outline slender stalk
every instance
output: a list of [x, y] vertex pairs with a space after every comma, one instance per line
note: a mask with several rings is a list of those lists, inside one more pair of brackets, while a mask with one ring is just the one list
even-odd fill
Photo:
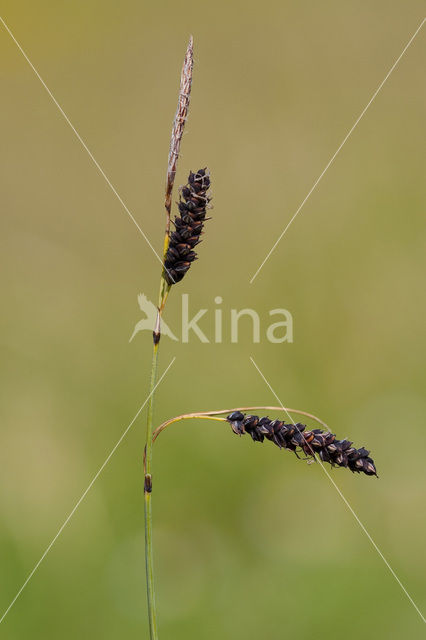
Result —
[[152, 477], [152, 437], [153, 421], [154, 391], [157, 377], [157, 373], [159, 342], [153, 345], [153, 353], [151, 366], [150, 389], [150, 394], [147, 413], [147, 423], [145, 455], [144, 500], [145, 522], [145, 553], [146, 573], [148, 612], [150, 635], [151, 640], [158, 640], [156, 614], [153, 559], [152, 534], [152, 507], [151, 503]]
[[259, 406], [240, 407], [229, 409], [224, 409], [205, 412], [198, 412], [183, 414], [180, 415], [167, 420], [157, 427], [154, 431], [152, 440], [153, 444], [162, 431], [172, 424], [182, 420], [193, 419], [207, 419], [227, 422], [226, 418], [221, 418], [220, 414], [229, 414], [235, 411], [252, 411], [261, 409], [269, 411], [283, 411], [287, 413], [293, 413], [307, 417], [319, 423], [328, 431], [329, 429], [326, 423], [314, 415], [310, 413], [301, 410], [279, 406], [270, 406], [263, 405]]
[[144, 453], [144, 502], [145, 524], [145, 553], [147, 596], [149, 627], [151, 640], [158, 640], [156, 612], [153, 558], [152, 527], [152, 461], [153, 427], [154, 399], [155, 389], [157, 378], [159, 344], [161, 333], [161, 318], [170, 288], [170, 286], [166, 283], [163, 272], [160, 282], [159, 299], [156, 325], [154, 331], [154, 342], [151, 366], [150, 385], [150, 392], [147, 411], [146, 443]]
[[152, 532], [152, 516], [151, 493], [145, 491], [144, 496], [145, 530], [145, 551], [146, 573], [148, 608], [149, 627], [151, 640], [158, 640], [155, 595], [154, 580], [153, 557]]

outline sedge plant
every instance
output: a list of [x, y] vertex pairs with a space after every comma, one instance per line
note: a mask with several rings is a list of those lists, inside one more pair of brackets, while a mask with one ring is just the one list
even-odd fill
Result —
[[[355, 473], [362, 473], [368, 476], [377, 476], [375, 464], [369, 455], [369, 451], [362, 447], [357, 450], [348, 439], [338, 440], [322, 420], [305, 411], [277, 406], [252, 406], [182, 414], [166, 421], [154, 430], [153, 425], [154, 398], [157, 381], [157, 366], [162, 317], [170, 289], [183, 279], [197, 257], [195, 247], [200, 243], [210, 204], [210, 173], [206, 167], [189, 173], [187, 184], [181, 188], [177, 215], [171, 220], [173, 190], [183, 132], [188, 113], [193, 71], [193, 40], [191, 36], [187, 49], [182, 69], [177, 110], [173, 123], [167, 169], [165, 195], [165, 213], [166, 219], [163, 252], [163, 265], [160, 282], [156, 322], [153, 333], [153, 349], [147, 417], [146, 440], [144, 455], [145, 552], [149, 628], [151, 640], [158, 640], [154, 579], [152, 527], [152, 460], [153, 444], [161, 433], [172, 424], [189, 419], [210, 420], [230, 425], [233, 432], [240, 436], [248, 433], [255, 442], [271, 441], [280, 448], [304, 455], [305, 459], [347, 468]], [[318, 423], [320, 427], [310, 429], [305, 424], [292, 422], [290, 414], [296, 414]], [[267, 416], [260, 417], [252, 412], [259, 410], [277, 413], [284, 412], [289, 420], [271, 419]]]

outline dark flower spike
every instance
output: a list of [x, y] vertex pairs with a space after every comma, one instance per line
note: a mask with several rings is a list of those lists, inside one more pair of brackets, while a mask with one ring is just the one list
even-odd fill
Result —
[[194, 247], [201, 242], [200, 236], [203, 232], [203, 227], [206, 220], [206, 212], [211, 198], [207, 193], [210, 186], [210, 178], [208, 169], [199, 169], [196, 173], [190, 172], [187, 185], [181, 189], [178, 207], [180, 216], [176, 216], [174, 222], [175, 230], [170, 233], [169, 244], [164, 263], [166, 280], [169, 285], [179, 282], [184, 276], [197, 256]]
[[241, 435], [248, 433], [254, 441], [263, 442], [265, 438], [271, 441], [279, 447], [293, 451], [297, 456], [300, 449], [308, 458], [314, 458], [317, 454], [322, 462], [327, 462], [334, 466], [348, 468], [355, 473], [363, 473], [370, 476], [374, 475], [378, 477], [374, 462], [369, 456], [370, 452], [363, 447], [359, 449], [352, 447], [353, 443], [346, 439], [337, 440], [335, 434], [319, 429], [308, 430], [306, 426], [300, 423], [294, 424], [287, 424], [277, 419], [273, 421], [267, 417], [260, 417], [252, 415], [246, 415], [239, 411], [235, 411], [226, 417], [234, 433]]

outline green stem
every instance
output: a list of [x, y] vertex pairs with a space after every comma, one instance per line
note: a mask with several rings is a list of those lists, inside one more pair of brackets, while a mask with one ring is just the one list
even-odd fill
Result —
[[[164, 307], [170, 288], [165, 279], [163, 271], [160, 282], [157, 322], [154, 332], [154, 342], [151, 366], [150, 387], [147, 414], [146, 442], [144, 456], [144, 500], [145, 522], [145, 553], [147, 596], [148, 613], [150, 636], [150, 640], [158, 640], [155, 597], [155, 592], [153, 558], [152, 525], [152, 462], [153, 428], [154, 396], [157, 380], [158, 358], [159, 344], [161, 333], [161, 318]], [[165, 244], [165, 253], [167, 249], [167, 244]]]
[[159, 344], [154, 344], [151, 368], [150, 389], [150, 394], [148, 403], [145, 460], [144, 497], [145, 523], [145, 551], [147, 596], [148, 612], [150, 635], [150, 640], [158, 640], [155, 598], [153, 559], [152, 528], [152, 507], [151, 503], [152, 477], [152, 442], [153, 420], [154, 394], [157, 376], [158, 350]]
[[148, 613], [150, 636], [150, 640], [158, 640], [155, 597], [153, 558], [152, 533], [152, 516], [151, 493], [145, 492], [144, 496], [145, 508], [145, 551], [146, 573], [148, 608]]

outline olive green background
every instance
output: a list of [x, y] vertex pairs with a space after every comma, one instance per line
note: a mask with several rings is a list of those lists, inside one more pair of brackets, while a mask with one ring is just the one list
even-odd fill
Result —
[[[209, 308], [200, 325], [212, 342], [203, 345], [194, 336], [187, 345], [162, 338], [159, 372], [176, 359], [157, 392], [155, 423], [182, 412], [277, 402], [248, 358], [252, 356], [284, 404], [316, 413], [338, 434], [372, 450], [380, 480], [330, 469], [333, 478], [423, 613], [426, 609], [425, 560], [425, 310], [424, 65], [426, 33], [423, 28], [253, 284], [249, 280], [420, 23], [425, 9], [421, 2], [109, 2], [36, 2], [3, 0], [1, 14], [157, 250], [161, 251], [164, 221], [162, 201], [170, 128], [176, 105], [180, 69], [189, 33], [195, 36], [195, 62], [190, 117], [183, 143], [177, 185], [184, 183], [189, 169], [210, 165], [215, 204], [197, 264], [171, 294], [164, 319], [179, 333], [182, 293], [188, 293], [191, 311]], [[147, 396], [152, 342], [147, 331], [128, 344], [134, 325], [142, 316], [136, 301], [139, 291], [156, 301], [160, 265], [2, 25], [0, 29], [1, 130], [1, 289], [0, 604], [4, 611]], [[172, 426], [155, 445], [153, 509], [160, 640], [289, 638], [414, 639], [424, 637], [423, 622], [321, 469], [273, 447], [237, 438], [221, 423], [193, 421]], [[147, 638], [143, 551], [142, 454], [145, 416], [141, 414], [1, 625], [0, 636], [8, 639]], [[294, 319], [294, 343], [273, 345], [264, 339], [270, 308], [290, 309]], [[257, 309], [262, 321], [262, 343], [253, 345], [249, 321], [242, 323], [239, 344], [230, 344], [229, 312], [246, 307]], [[224, 342], [213, 343], [215, 296], [223, 297]]]

